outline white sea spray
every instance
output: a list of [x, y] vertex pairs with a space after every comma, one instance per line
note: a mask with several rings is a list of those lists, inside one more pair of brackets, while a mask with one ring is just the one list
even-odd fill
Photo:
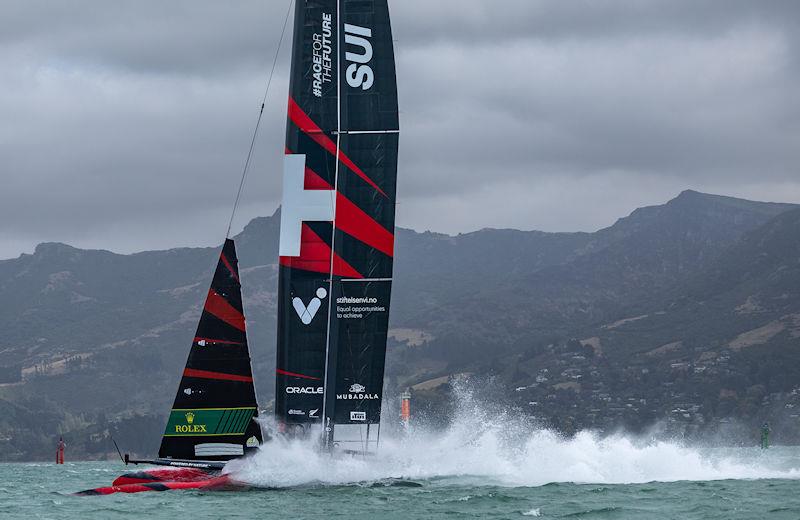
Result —
[[229, 464], [228, 471], [237, 479], [259, 487], [280, 488], [314, 485], [342, 485], [377, 482], [389, 479], [418, 480], [450, 480], [454, 483], [511, 487], [531, 487], [554, 483], [629, 484], [653, 482], [706, 481], [736, 479], [800, 479], [800, 461], [787, 461], [756, 450], [733, 450], [696, 448], [677, 441], [633, 436], [622, 433], [606, 436], [585, 430], [567, 439], [553, 431], [536, 427], [530, 421], [507, 410], [498, 409], [478, 403], [467, 392], [460, 396], [458, 418], [444, 431], [414, 431], [401, 438], [384, 437], [378, 454], [367, 457], [332, 457], [318, 452], [316, 439], [305, 441], [276, 440], [265, 444], [253, 458]]

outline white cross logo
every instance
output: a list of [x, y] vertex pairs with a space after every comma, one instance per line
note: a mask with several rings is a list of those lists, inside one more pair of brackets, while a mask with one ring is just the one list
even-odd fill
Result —
[[296, 258], [301, 256], [301, 236], [303, 222], [334, 221], [334, 190], [305, 190], [306, 155], [286, 155], [284, 162], [283, 197], [281, 213], [280, 240], [280, 256]]

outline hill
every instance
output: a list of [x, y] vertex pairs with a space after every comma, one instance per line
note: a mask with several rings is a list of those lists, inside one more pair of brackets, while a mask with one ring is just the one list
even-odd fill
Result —
[[[448, 389], [448, 376], [464, 373], [499, 382], [501, 397], [567, 432], [579, 428], [642, 428], [661, 420], [680, 432], [707, 432], [735, 421], [748, 424], [772, 417], [787, 438], [797, 431], [793, 408], [799, 390], [800, 284], [800, 211], [796, 206], [748, 201], [688, 191], [663, 205], [638, 209], [609, 228], [593, 233], [550, 233], [490, 229], [454, 236], [398, 230], [395, 292], [393, 298], [387, 392], [414, 386], [418, 407], [436, 411]], [[65, 431], [77, 455], [95, 457], [107, 453], [109, 434], [142, 452], [153, 450], [197, 321], [217, 252], [214, 248], [168, 250], [127, 255], [76, 249], [63, 244], [41, 244], [34, 253], [0, 263], [0, 442], [0, 460], [20, 460], [49, 456], [56, 432]], [[279, 214], [253, 220], [237, 238], [258, 391], [264, 404], [272, 398], [273, 384]]]

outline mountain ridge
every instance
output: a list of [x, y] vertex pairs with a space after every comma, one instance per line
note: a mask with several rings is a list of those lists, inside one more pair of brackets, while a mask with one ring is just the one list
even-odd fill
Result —
[[[800, 211], [796, 205], [757, 202], [687, 191], [665, 204], [643, 208], [592, 234], [488, 229], [455, 236], [398, 229], [386, 393], [461, 373], [497, 378], [508, 388], [526, 388], [508, 397], [514, 404], [566, 432], [579, 428], [637, 427], [671, 416], [671, 403], [691, 400], [692, 421], [677, 421], [675, 427], [703, 430], [723, 419], [742, 415], [718, 395], [735, 393], [739, 408], [752, 411], [756, 397], [788, 404], [793, 357], [794, 313], [800, 314], [794, 293], [783, 288], [800, 280], [793, 263]], [[217, 248], [180, 248], [123, 255], [103, 250], [83, 250], [59, 243], [43, 243], [33, 253], [0, 262], [0, 324], [6, 332], [0, 342], [0, 405], [9, 410], [9, 419], [0, 420], [0, 458], [23, 459], [44, 450], [53, 428], [101, 440], [83, 446], [86, 456], [96, 456], [106, 434], [122, 424], [135, 431], [137, 417], [154, 430], [141, 431], [133, 443], [157, 436], [161, 416], [169, 405], [218, 252]], [[263, 401], [271, 399], [274, 355], [279, 217], [280, 212], [252, 220], [236, 238], [256, 376]], [[599, 400], [598, 395], [626, 401], [631, 393], [650, 394], [641, 370], [650, 371], [653, 386], [662, 394], [681, 387], [680, 394], [661, 404], [656, 394], [633, 415], [626, 406]], [[692, 376], [672, 373], [680, 363], [713, 375], [713, 381], [699, 383], [715, 400], [691, 394]], [[414, 392], [419, 409], [436, 409], [446, 386]], [[763, 386], [767, 396], [724, 382], [735, 376], [753, 386]], [[729, 356], [726, 368], [699, 360], [714, 353], [715, 360]], [[774, 257], [759, 260], [763, 248], [776, 251]], [[753, 354], [752, 344], [766, 353], [763, 361]], [[38, 439], [27, 447], [22, 431]], [[630, 389], [619, 387], [617, 381], [630, 381]], [[530, 407], [529, 401], [553, 404]], [[745, 373], [749, 362], [757, 374]]]

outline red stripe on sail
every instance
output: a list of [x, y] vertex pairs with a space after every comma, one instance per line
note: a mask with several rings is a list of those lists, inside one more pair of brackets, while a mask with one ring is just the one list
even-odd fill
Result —
[[330, 191], [334, 189], [329, 183], [310, 168], [306, 167], [305, 172], [304, 189], [309, 190], [323, 190]]
[[394, 236], [366, 213], [340, 193], [337, 193], [336, 228], [393, 258], [394, 246]]
[[183, 376], [203, 379], [222, 380], [227, 381], [253, 383], [253, 378], [251, 377], [207, 371], [186, 368], [184, 372]]
[[210, 289], [207, 298], [204, 310], [208, 312], [233, 327], [243, 332], [246, 332], [245, 320], [244, 315], [232, 306], [221, 296], [212, 289]]
[[280, 375], [283, 375], [298, 378], [304, 379], [308, 380], [321, 381], [321, 378], [318, 378], [290, 372], [279, 369], [276, 369], [276, 373]]
[[[328, 274], [331, 267], [331, 256], [332, 252], [330, 246], [325, 242], [307, 225], [303, 224], [301, 235], [301, 257], [280, 257], [281, 265], [295, 269]], [[360, 279], [364, 277], [337, 254], [333, 256], [333, 275], [342, 277]]]
[[[290, 97], [288, 114], [291, 121], [303, 132], [334, 156], [337, 156], [337, 146], [314, 122], [299, 106], [294, 99]], [[388, 197], [384, 191], [360, 168], [342, 151], [338, 149], [338, 159], [357, 175], [373, 187], [384, 196]]]
[[334, 255], [333, 264], [333, 275], [346, 278], [361, 279], [365, 277], [357, 271], [348, 263], [344, 260], [338, 255]]
[[237, 282], [240, 282], [239, 277], [232, 265], [224, 254], [223, 252], [220, 257], [221, 262], [223, 263]]

